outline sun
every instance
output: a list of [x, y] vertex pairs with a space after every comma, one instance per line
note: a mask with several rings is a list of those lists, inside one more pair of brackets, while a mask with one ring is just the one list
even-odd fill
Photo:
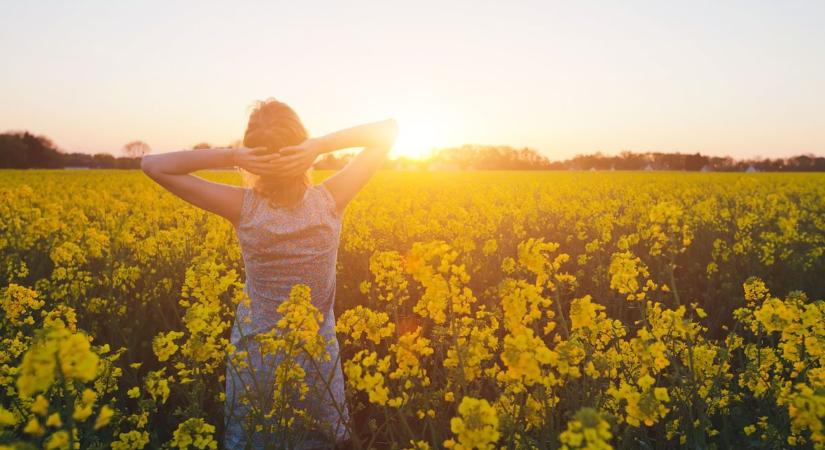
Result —
[[402, 116], [397, 119], [399, 132], [394, 145], [389, 157], [398, 158], [402, 157], [414, 159], [425, 159], [430, 156], [434, 148], [437, 144], [437, 131], [431, 122], [412, 117], [406, 117]]

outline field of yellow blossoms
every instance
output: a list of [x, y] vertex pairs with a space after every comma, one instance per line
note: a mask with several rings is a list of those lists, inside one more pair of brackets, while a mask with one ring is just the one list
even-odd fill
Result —
[[[339, 252], [336, 308], [353, 448], [430, 449], [555, 448], [825, 448], [825, 176], [814, 174], [696, 174], [676, 173], [380, 172], [346, 209]], [[138, 171], [0, 171], [0, 448], [68, 449], [217, 448], [222, 440], [225, 409], [224, 382], [227, 360], [242, 367], [245, 358], [263, 357], [233, 351], [227, 339], [237, 303], [245, 301], [241, 256], [231, 224], [172, 197]], [[272, 331], [258, 336], [261, 352], [281, 355], [276, 375], [279, 389], [252, 402], [248, 429], [284, 433], [286, 446], [298, 447], [302, 437], [292, 425], [310, 417], [291, 400], [308, 392], [297, 358], [325, 356], [307, 286], [297, 285], [280, 306], [281, 319]], [[213, 172], [205, 177], [239, 183], [238, 174]]]

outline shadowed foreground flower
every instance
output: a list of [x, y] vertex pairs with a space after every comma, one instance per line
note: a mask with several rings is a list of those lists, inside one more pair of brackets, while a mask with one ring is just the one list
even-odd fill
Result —
[[82, 333], [73, 333], [59, 322], [55, 322], [53, 326], [47, 328], [42, 338], [35, 342], [24, 355], [16, 385], [22, 398], [27, 398], [38, 392], [46, 392], [55, 381], [57, 376], [56, 370], [59, 362], [60, 373], [67, 378], [87, 382], [96, 378], [99, 364], [99, 356], [91, 350], [88, 338]]
[[463, 397], [458, 409], [459, 415], [451, 419], [451, 430], [456, 436], [457, 440], [449, 439], [444, 442], [444, 447], [458, 450], [481, 449], [493, 449], [500, 436], [498, 429], [499, 420], [495, 410], [485, 399], [478, 399], [470, 397]]
[[184, 449], [188, 449], [190, 445], [200, 449], [217, 449], [217, 443], [213, 438], [215, 427], [207, 423], [201, 418], [191, 418], [180, 424], [173, 434], [173, 438], [170, 444], [173, 448]]
[[612, 448], [608, 441], [612, 438], [609, 423], [603, 419], [597, 410], [587, 407], [579, 409], [573, 419], [568, 422], [566, 430], [560, 434], [559, 438], [562, 444], [562, 450], [578, 448], [593, 450], [611, 450]]

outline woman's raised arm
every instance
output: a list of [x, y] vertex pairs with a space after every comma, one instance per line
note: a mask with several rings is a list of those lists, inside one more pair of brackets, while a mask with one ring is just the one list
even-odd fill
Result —
[[296, 146], [282, 148], [279, 153], [281, 157], [273, 162], [274, 167], [288, 174], [299, 173], [309, 167], [318, 155], [340, 149], [364, 147], [345, 167], [322, 182], [329, 190], [335, 200], [338, 212], [343, 212], [346, 205], [369, 180], [385, 161], [398, 133], [398, 126], [394, 118], [381, 121], [369, 123], [345, 129], [316, 138], [311, 138]]
[[190, 174], [198, 170], [225, 167], [240, 166], [249, 169], [259, 170], [257, 166], [273, 159], [273, 155], [259, 156], [255, 150], [244, 148], [215, 148], [211, 149], [179, 151], [161, 154], [144, 156], [141, 162], [141, 168], [152, 179], [172, 193], [191, 204], [224, 217], [234, 224], [239, 219], [243, 197], [243, 188], [209, 181]]

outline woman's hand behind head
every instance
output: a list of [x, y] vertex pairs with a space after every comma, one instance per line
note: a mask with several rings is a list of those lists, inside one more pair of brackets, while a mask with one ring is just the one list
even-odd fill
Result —
[[281, 156], [279, 152], [273, 152], [265, 147], [247, 148], [249, 147], [241, 147], [233, 149], [233, 160], [235, 165], [251, 173], [261, 176], [272, 176], [279, 175], [279, 169], [271, 163], [278, 160]]
[[278, 152], [278, 157], [271, 159], [268, 164], [272, 167], [277, 176], [286, 178], [300, 175], [308, 170], [312, 165], [317, 157], [321, 152], [321, 148], [314, 139], [310, 138], [300, 144], [281, 148]]

